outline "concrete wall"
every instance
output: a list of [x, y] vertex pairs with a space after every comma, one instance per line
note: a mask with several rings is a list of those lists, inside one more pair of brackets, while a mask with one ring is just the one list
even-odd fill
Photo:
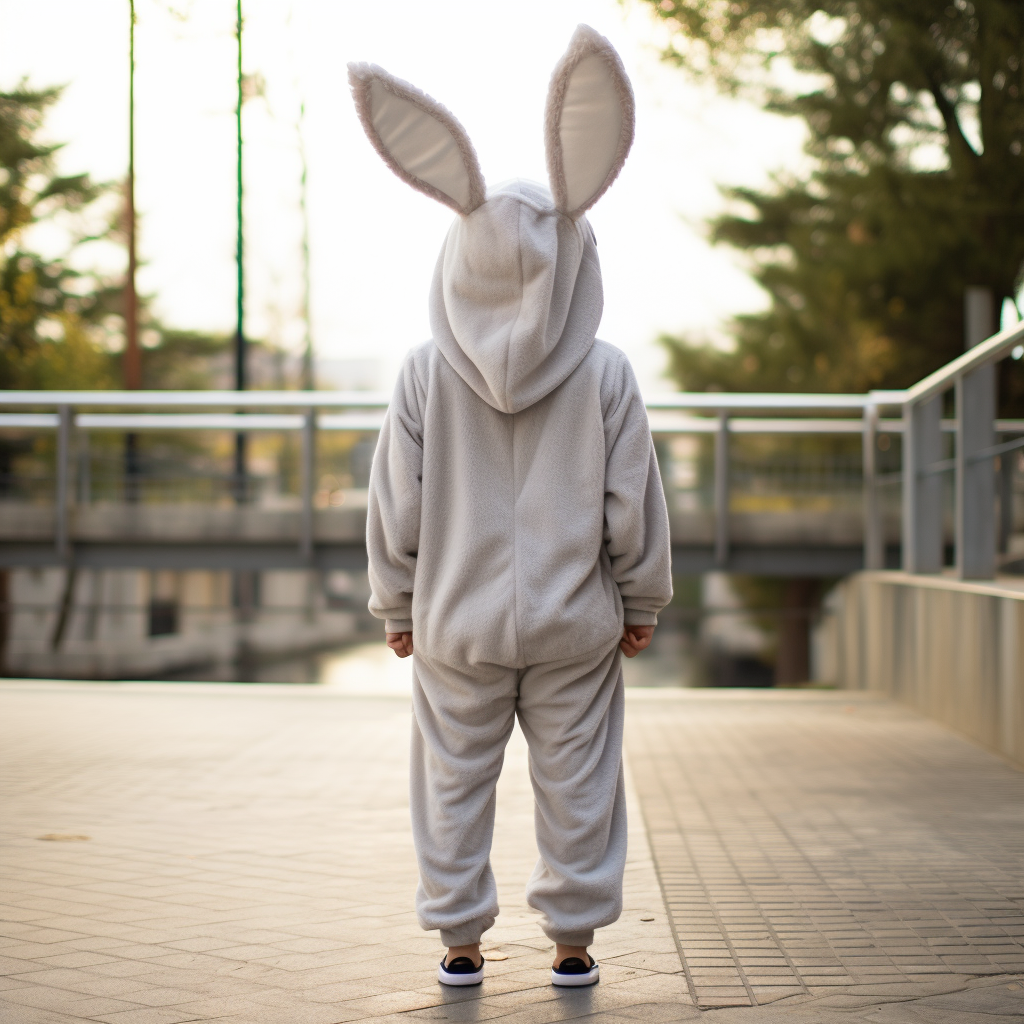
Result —
[[947, 725], [1020, 764], [1024, 764], [1024, 584], [1017, 579], [974, 584], [944, 577], [917, 576], [900, 572], [861, 572], [845, 580], [834, 594], [835, 624], [828, 637], [832, 656], [824, 659], [835, 670], [835, 680], [840, 687], [879, 691]]
[[[279, 657], [348, 642], [359, 637], [359, 606], [365, 607], [365, 595], [356, 593], [340, 608], [318, 573], [310, 571], [268, 571], [260, 574], [258, 603], [242, 616], [232, 607], [231, 574], [201, 570], [170, 571], [81, 569], [72, 577], [70, 594], [64, 595], [68, 580], [64, 568], [8, 569], [9, 607], [3, 671], [12, 676], [89, 679], [152, 678], [177, 671], [252, 657]], [[178, 610], [174, 632], [153, 636], [150, 631], [150, 600], [171, 599]], [[67, 597], [69, 609], [63, 634], [55, 641], [59, 610]]]

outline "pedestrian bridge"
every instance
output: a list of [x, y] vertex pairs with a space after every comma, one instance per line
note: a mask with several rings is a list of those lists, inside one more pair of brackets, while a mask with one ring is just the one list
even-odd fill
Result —
[[[897, 564], [912, 572], [935, 572], [951, 560], [965, 578], [991, 578], [999, 564], [1012, 559], [1009, 537], [1024, 526], [1024, 503], [1014, 501], [1023, 474], [1014, 471], [1024, 439], [1024, 420], [996, 418], [994, 364], [1022, 342], [1024, 327], [991, 337], [908, 390], [849, 395], [683, 393], [652, 396], [647, 403], [670, 505], [675, 570], [681, 574], [718, 570], [776, 575], [835, 576]], [[6, 465], [0, 475], [0, 566], [75, 565], [88, 568], [324, 569], [364, 567], [365, 476], [388, 397], [368, 392], [0, 392], [0, 437], [5, 437]], [[955, 416], [942, 416], [945, 392], [955, 392]]]

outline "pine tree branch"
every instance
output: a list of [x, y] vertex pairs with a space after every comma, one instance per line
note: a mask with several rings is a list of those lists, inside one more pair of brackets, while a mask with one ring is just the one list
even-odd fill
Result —
[[954, 171], [960, 170], [967, 173], [971, 172], [978, 162], [979, 155], [970, 144], [963, 132], [954, 106], [947, 98], [942, 88], [930, 71], [925, 71], [926, 76], [931, 94], [946, 128], [950, 161]]

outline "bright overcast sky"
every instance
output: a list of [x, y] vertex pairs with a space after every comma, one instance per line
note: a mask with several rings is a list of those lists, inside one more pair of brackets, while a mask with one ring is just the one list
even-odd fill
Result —
[[[313, 333], [320, 358], [380, 360], [383, 387], [408, 349], [428, 337], [426, 291], [452, 213], [395, 178], [371, 148], [354, 116], [344, 69], [348, 60], [370, 60], [425, 90], [451, 109], [468, 129], [490, 184], [518, 175], [546, 181], [541, 121], [549, 75], [579, 21], [591, 24], [619, 49], [637, 95], [637, 139], [622, 175], [591, 213], [604, 273], [605, 307], [600, 336], [626, 350], [646, 391], [668, 389], [662, 352], [653, 340], [662, 332], [721, 337], [720, 324], [732, 312], [759, 307], [764, 300], [733, 254], [707, 246], [701, 222], [722, 206], [716, 183], [764, 184], [770, 171], [794, 166], [800, 159], [801, 127], [688, 84], [680, 72], [658, 61], [659, 29], [637, 0], [519, 0], [513, 5], [467, 0], [245, 0], [244, 69], [264, 77], [265, 95], [245, 105], [247, 333], [297, 348], [302, 336], [298, 134], [298, 104], [305, 99], [311, 229]], [[140, 214], [140, 289], [152, 295], [159, 315], [168, 325], [229, 333], [234, 326], [234, 0], [137, 0], [137, 203]], [[10, 88], [26, 75], [33, 85], [68, 84], [47, 126], [50, 138], [67, 142], [61, 169], [110, 180], [124, 177], [127, 154], [127, 0], [0, 0], [0, 88]]]

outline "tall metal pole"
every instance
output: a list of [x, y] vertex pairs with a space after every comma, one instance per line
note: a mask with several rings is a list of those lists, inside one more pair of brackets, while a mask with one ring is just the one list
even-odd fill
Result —
[[[242, 68], [242, 33], [243, 29], [242, 0], [237, 0], [236, 12], [237, 68], [236, 134], [237, 179], [236, 184], [236, 306], [235, 359], [235, 389], [241, 391], [247, 388], [246, 343], [244, 331], [244, 249], [243, 226], [243, 159], [242, 115], [244, 84]], [[235, 500], [242, 504], [246, 499], [246, 434], [239, 432], [235, 440]]]
[[[236, 314], [235, 351], [235, 390], [240, 391], [247, 389], [247, 346], [244, 330], [244, 247], [243, 224], [243, 156], [242, 111], [244, 99], [244, 82], [242, 66], [242, 39], [243, 27], [242, 0], [236, 0], [236, 29], [237, 51], [236, 144], [237, 171], [236, 188]], [[250, 571], [236, 571], [233, 575], [234, 602], [239, 623], [251, 621], [256, 601], [257, 573]], [[247, 436], [243, 431], [235, 434], [234, 497], [236, 504], [242, 505], [248, 500], [247, 459]], [[244, 640], [240, 650], [244, 654]]]
[[126, 226], [128, 238], [128, 266], [124, 289], [124, 311], [126, 339], [123, 367], [125, 389], [134, 390], [141, 388], [141, 365], [138, 336], [136, 281], [137, 258], [136, 245], [136, 218], [134, 188], [135, 119], [134, 114], [134, 76], [135, 72], [134, 45], [136, 16], [134, 0], [129, 0], [130, 16], [129, 59], [129, 98], [128, 165], [126, 192]]
[[[126, 390], [141, 389], [141, 359], [138, 337], [138, 312], [136, 286], [137, 256], [136, 243], [136, 217], [134, 187], [135, 181], [134, 164], [135, 144], [134, 89], [135, 64], [134, 49], [136, 16], [134, 0], [129, 0], [130, 23], [129, 38], [129, 91], [128, 166], [126, 189], [126, 224], [128, 251], [128, 263], [123, 295], [125, 330], [125, 347], [123, 359], [123, 379]], [[132, 432], [125, 436], [125, 498], [130, 503], [137, 502], [139, 466], [138, 436]]]
[[303, 282], [302, 310], [305, 332], [302, 366], [302, 387], [306, 390], [313, 390], [315, 386], [315, 377], [311, 320], [311, 266], [309, 228], [307, 175], [308, 165], [303, 132], [305, 113], [305, 104], [303, 100], [300, 104], [299, 119], [297, 127], [299, 154], [301, 159], [300, 204], [302, 223], [302, 244]]

